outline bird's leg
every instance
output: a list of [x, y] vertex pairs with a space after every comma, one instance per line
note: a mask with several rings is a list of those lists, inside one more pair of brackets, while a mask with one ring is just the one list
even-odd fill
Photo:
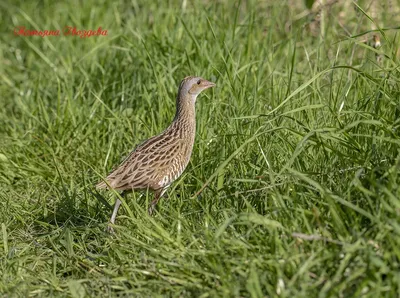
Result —
[[165, 189], [160, 189], [154, 192], [154, 198], [152, 202], [151, 201], [150, 206], [148, 210], [148, 214], [151, 216], [152, 215], [159, 200], [164, 193], [165, 191]]
[[[116, 217], [120, 206], [122, 202], [121, 201], [119, 198], [117, 198], [114, 207], [113, 212], [110, 219], [107, 229], [108, 232], [114, 233], [114, 231], [111, 225], [113, 225], [115, 222]], [[122, 198], [123, 197], [125, 196], [125, 192], [124, 191], [120, 194]]]

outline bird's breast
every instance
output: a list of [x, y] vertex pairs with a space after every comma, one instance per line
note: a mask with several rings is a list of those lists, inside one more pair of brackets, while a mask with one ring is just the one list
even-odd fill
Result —
[[181, 140], [180, 144], [175, 145], [179, 147], [177, 148], [177, 152], [174, 156], [169, 162], [167, 166], [160, 173], [158, 186], [163, 188], [168, 186], [181, 176], [184, 171], [189, 163], [193, 148], [194, 138], [186, 138]]

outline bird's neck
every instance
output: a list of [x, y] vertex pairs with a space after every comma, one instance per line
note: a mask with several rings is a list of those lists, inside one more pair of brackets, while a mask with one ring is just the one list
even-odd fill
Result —
[[188, 97], [182, 97], [178, 96], [177, 100], [176, 111], [174, 121], [176, 125], [180, 126], [183, 134], [193, 135], [195, 131], [196, 126], [195, 117], [195, 108], [196, 96], [192, 95], [188, 95]]

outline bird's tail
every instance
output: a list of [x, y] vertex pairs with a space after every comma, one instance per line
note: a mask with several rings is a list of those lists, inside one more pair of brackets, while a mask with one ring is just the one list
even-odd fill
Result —
[[106, 182], [104, 181], [102, 181], [97, 184], [95, 186], [96, 189], [103, 189], [108, 188], [108, 186]]

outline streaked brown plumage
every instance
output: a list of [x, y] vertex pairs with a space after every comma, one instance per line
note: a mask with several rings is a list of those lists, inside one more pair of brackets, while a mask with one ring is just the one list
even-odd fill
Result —
[[[96, 185], [96, 189], [111, 188], [125, 192], [135, 190], [144, 190], [148, 189], [154, 192], [154, 198], [149, 209], [150, 215], [159, 199], [164, 193], [172, 182], [182, 174], [189, 162], [194, 142], [196, 125], [195, 120], [195, 104], [197, 96], [205, 89], [215, 86], [215, 84], [199, 77], [194, 77], [190, 76], [185, 78], [181, 83], [178, 92], [175, 117], [171, 125], [162, 133], [147, 140], [134, 149], [124, 161], [116, 168], [101, 182]], [[121, 202], [117, 199], [110, 222], [113, 224]]]

